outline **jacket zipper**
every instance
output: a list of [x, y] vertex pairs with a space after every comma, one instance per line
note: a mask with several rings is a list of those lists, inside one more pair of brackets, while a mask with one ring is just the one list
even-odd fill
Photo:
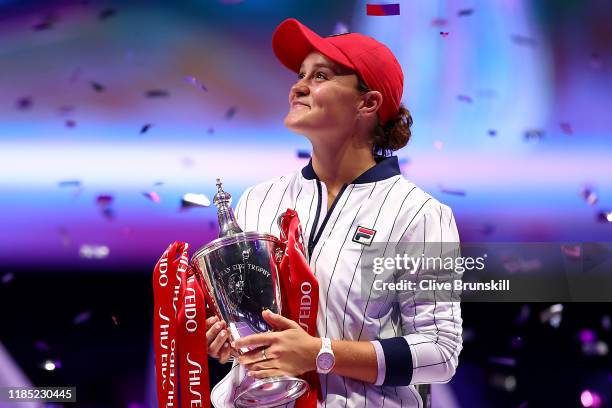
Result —
[[308, 253], [309, 261], [315, 247], [318, 242], [327, 223], [335, 207], [348, 185], [349, 184], [344, 184], [341, 189], [336, 196], [319, 229], [317, 233], [316, 229], [320, 214], [322, 202], [322, 190], [320, 180], [317, 179], [318, 200], [317, 211], [311, 231], [309, 239], [308, 249]]

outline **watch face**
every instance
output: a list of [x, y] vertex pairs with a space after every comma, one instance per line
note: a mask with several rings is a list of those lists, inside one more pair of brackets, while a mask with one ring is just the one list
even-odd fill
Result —
[[317, 366], [322, 370], [328, 370], [332, 368], [335, 360], [333, 355], [330, 353], [323, 353], [318, 356], [317, 361]]

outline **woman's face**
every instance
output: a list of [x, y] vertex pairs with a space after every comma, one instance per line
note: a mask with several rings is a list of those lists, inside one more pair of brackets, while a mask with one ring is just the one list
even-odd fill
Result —
[[296, 83], [291, 87], [289, 95], [289, 111], [284, 121], [286, 127], [293, 131], [313, 138], [318, 134], [343, 134], [342, 130], [354, 126], [360, 102], [360, 94], [357, 88], [358, 84], [357, 76], [350, 70], [333, 62], [318, 52], [311, 52], [303, 62]]

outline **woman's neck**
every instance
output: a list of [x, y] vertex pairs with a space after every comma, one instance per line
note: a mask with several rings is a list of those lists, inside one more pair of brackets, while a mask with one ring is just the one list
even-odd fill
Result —
[[367, 170], [376, 164], [372, 154], [371, 146], [356, 146], [348, 144], [334, 148], [327, 146], [319, 146], [313, 145], [313, 149], [312, 164], [315, 172], [321, 181], [325, 183], [328, 189], [334, 196], [341, 189], [344, 184], [350, 183]]

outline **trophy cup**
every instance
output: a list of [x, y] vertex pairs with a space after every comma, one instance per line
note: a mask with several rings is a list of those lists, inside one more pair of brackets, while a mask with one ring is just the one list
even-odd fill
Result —
[[[262, 311], [268, 309], [275, 313], [281, 313], [281, 298], [278, 265], [283, 253], [279, 240], [273, 235], [255, 232], [243, 232], [237, 223], [231, 205], [231, 195], [223, 191], [221, 182], [217, 179], [218, 191], [213, 200], [217, 207], [220, 230], [219, 238], [198, 249], [191, 260], [192, 268], [201, 278], [212, 302], [211, 306], [218, 318], [226, 321], [232, 341], [251, 334], [273, 330], [262, 317]], [[308, 391], [308, 383], [303, 379], [287, 376], [278, 376], [258, 380], [247, 376], [240, 385], [235, 395], [235, 406], [240, 408], [253, 407], [266, 408], [285, 404], [295, 400]], [[244, 347], [240, 352], [250, 351]]]

